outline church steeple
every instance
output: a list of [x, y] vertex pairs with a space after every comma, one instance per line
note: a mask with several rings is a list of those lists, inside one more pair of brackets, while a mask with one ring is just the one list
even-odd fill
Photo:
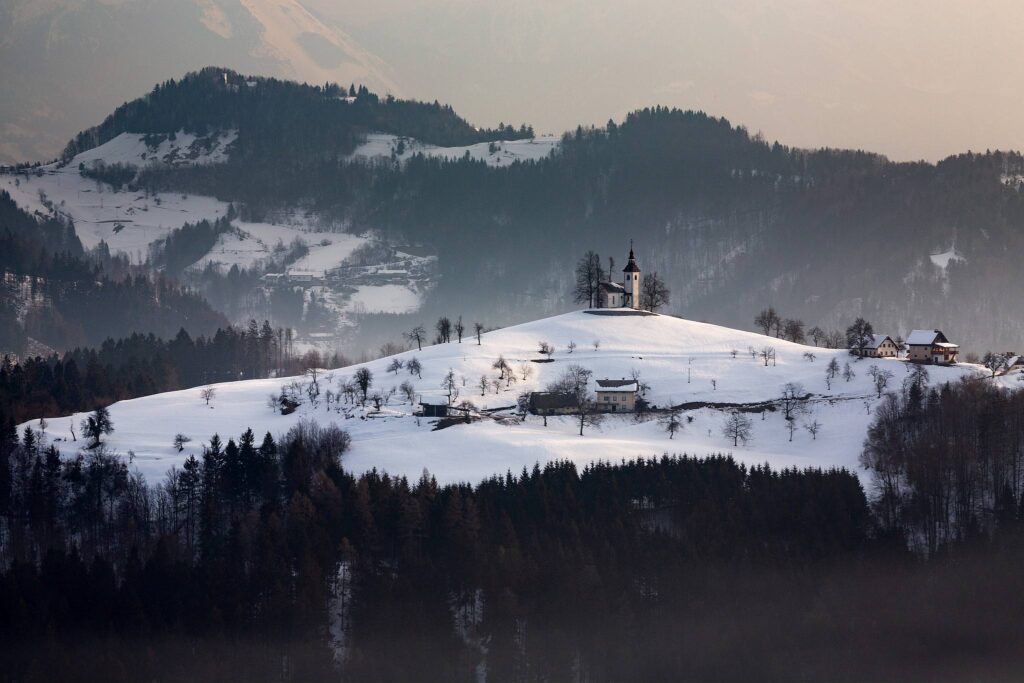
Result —
[[623, 271], [624, 275], [623, 280], [623, 286], [625, 290], [627, 300], [626, 305], [633, 308], [639, 308], [640, 302], [640, 269], [636, 262], [631, 239], [630, 251], [627, 264]]

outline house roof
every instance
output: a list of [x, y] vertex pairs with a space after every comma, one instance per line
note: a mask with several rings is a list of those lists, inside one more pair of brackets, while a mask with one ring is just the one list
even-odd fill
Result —
[[960, 347], [956, 344], [945, 342], [936, 342], [935, 345], [942, 348], [953, 349]]
[[604, 379], [602, 380], [597, 380], [598, 392], [602, 391], [621, 391], [636, 390], [638, 389], [636, 380], [628, 379], [615, 380], [609, 379]]
[[624, 293], [625, 290], [622, 284], [611, 282], [601, 282], [599, 286], [601, 291], [608, 293]]
[[940, 342], [946, 342], [948, 341], [940, 330], [918, 330], [916, 329], [911, 332], [906, 341], [907, 345], [931, 345]]
[[576, 400], [574, 395], [566, 392], [533, 392], [530, 396], [530, 405], [533, 410], [549, 410], [576, 407]]
[[867, 344], [865, 348], [872, 349], [877, 349], [887, 340], [895, 344], [889, 335], [882, 335], [874, 334], [872, 340], [872, 341]]

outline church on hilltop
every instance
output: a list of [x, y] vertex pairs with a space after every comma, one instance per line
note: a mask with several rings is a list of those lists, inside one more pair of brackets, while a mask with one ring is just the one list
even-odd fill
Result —
[[612, 281], [612, 271], [608, 271], [608, 281], [600, 283], [598, 288], [597, 303], [597, 308], [627, 308], [640, 309], [640, 269], [637, 264], [633, 249], [631, 244], [627, 265], [623, 270], [623, 279], [622, 284]]

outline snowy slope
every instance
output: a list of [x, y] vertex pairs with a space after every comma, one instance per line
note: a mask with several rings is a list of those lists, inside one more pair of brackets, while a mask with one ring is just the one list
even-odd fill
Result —
[[[485, 161], [488, 165], [496, 167], [507, 166], [517, 161], [535, 161], [549, 156], [559, 146], [559, 137], [550, 135], [529, 139], [488, 143], [478, 143], [473, 145], [456, 147], [439, 147], [408, 138], [382, 133], [368, 134], [365, 142], [356, 148], [349, 158], [356, 159], [395, 158], [402, 161], [406, 160], [419, 153], [428, 157], [456, 160], [468, 155], [472, 160]], [[403, 146], [402, 153], [398, 152], [401, 142]]]
[[[747, 463], [768, 462], [775, 466], [845, 466], [855, 469], [875, 396], [867, 370], [872, 363], [894, 372], [891, 389], [900, 387], [908, 364], [895, 360], [855, 360], [842, 350], [813, 349], [813, 362], [802, 356], [811, 348], [755, 334], [666, 316], [609, 316], [575, 312], [487, 333], [478, 347], [474, 339], [401, 353], [398, 359], [418, 358], [423, 366], [423, 379], [386, 372], [390, 357], [365, 364], [374, 374], [374, 389], [386, 390], [410, 378], [423, 401], [444, 402], [441, 380], [451, 367], [460, 381], [460, 394], [482, 408], [512, 407], [521, 391], [542, 389], [573, 362], [594, 371], [594, 379], [627, 377], [636, 369], [651, 388], [647, 398], [657, 406], [695, 402], [748, 404], [777, 399], [786, 382], [799, 382], [814, 394], [806, 420], [817, 419], [823, 426], [815, 442], [802, 428], [791, 441], [779, 412], [753, 415], [753, 440], [736, 448], [720, 433], [727, 411], [705, 406], [686, 413], [694, 419], [671, 441], [656, 420], [637, 424], [628, 416], [609, 416], [604, 425], [579, 436], [572, 418], [551, 418], [546, 428], [537, 416], [520, 423], [508, 412], [432, 432], [434, 420], [413, 418], [412, 407], [397, 397], [377, 415], [370, 409], [339, 411], [305, 405], [289, 417], [279, 415], [267, 406], [267, 397], [289, 382], [288, 378], [217, 384], [217, 396], [208, 408], [200, 398], [198, 388], [121, 402], [110, 408], [116, 431], [106, 441], [120, 453], [134, 452], [134, 463], [149, 479], [158, 479], [216, 432], [226, 439], [248, 428], [280, 434], [302, 418], [337, 423], [352, 433], [353, 445], [345, 464], [356, 472], [374, 467], [415, 478], [426, 468], [442, 481], [472, 480], [554, 459], [570, 459], [579, 463], [672, 453], [708, 454], [727, 451]], [[532, 377], [482, 397], [477, 384], [481, 375], [497, 377], [490, 365], [502, 354], [518, 372], [522, 367], [532, 368]], [[829, 391], [824, 382], [826, 364], [831, 357], [851, 364], [858, 376], [848, 383], [837, 377]], [[975, 366], [929, 367], [933, 384], [979, 372]], [[49, 420], [49, 438], [68, 438], [70, 422], [78, 425], [84, 415]], [[348, 367], [321, 377], [322, 389], [336, 389], [338, 380], [352, 376], [357, 367]], [[776, 349], [777, 364], [766, 366], [747, 351], [770, 345]], [[557, 347], [553, 363], [534, 363], [541, 339]], [[178, 431], [194, 439], [180, 455], [170, 444]], [[79, 444], [60, 441], [58, 447], [71, 454]], [[570, 341], [578, 345], [573, 353], [567, 352]]]

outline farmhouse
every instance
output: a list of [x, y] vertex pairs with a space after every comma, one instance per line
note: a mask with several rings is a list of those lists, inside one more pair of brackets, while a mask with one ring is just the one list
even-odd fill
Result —
[[959, 346], [950, 342], [940, 330], [913, 330], [908, 337], [906, 342], [908, 349], [908, 359], [915, 362], [941, 364], [950, 364], [958, 362]]
[[597, 308], [640, 308], [640, 278], [641, 270], [637, 264], [632, 246], [631, 246], [626, 267], [623, 270], [623, 280], [622, 284], [611, 281], [612, 273], [608, 273], [608, 281], [600, 283], [598, 287]]
[[894, 358], [898, 356], [899, 347], [891, 337], [887, 335], [878, 335], [876, 334], [863, 350], [863, 355], [867, 357], [884, 358]]
[[624, 379], [618, 380], [605, 379], [597, 381], [598, 388], [596, 390], [598, 409], [604, 412], [631, 412], [635, 411], [638, 388], [638, 381], [630, 379]]
[[567, 392], [531, 392], [529, 399], [529, 411], [536, 415], [563, 415], [575, 413], [577, 406], [576, 396]]

